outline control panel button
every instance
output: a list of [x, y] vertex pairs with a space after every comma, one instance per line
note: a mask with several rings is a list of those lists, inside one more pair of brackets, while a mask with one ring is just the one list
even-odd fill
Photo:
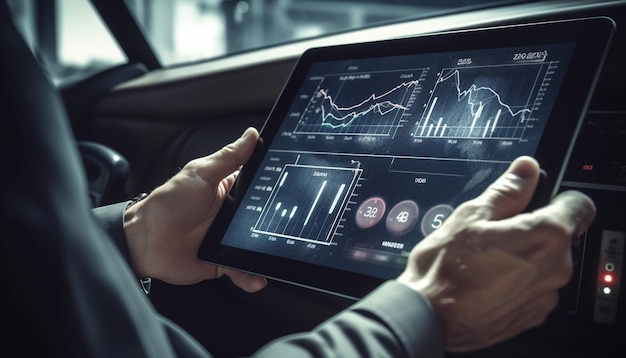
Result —
[[626, 238], [626, 232], [608, 230], [604, 230], [602, 234], [596, 291], [595, 305], [594, 310], [594, 321], [600, 323], [611, 325], [616, 325], [618, 304], [622, 267], [624, 255], [624, 249]]

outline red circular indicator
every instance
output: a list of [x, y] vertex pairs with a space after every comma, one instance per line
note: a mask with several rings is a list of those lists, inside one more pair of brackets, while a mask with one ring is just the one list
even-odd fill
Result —
[[384, 215], [386, 210], [386, 206], [385, 202], [382, 198], [378, 197], [373, 197], [364, 201], [359, 207], [356, 214], [355, 218], [356, 226], [362, 229], [367, 229], [372, 227], [376, 225], [381, 219]]
[[396, 236], [401, 236], [406, 234], [411, 231], [417, 222], [419, 211], [418, 205], [413, 200], [404, 200], [393, 207], [389, 212], [386, 222], [386, 227], [389, 233]]
[[608, 274], [606, 274], [605, 276], [604, 274], [603, 280], [604, 278], [604, 282], [609, 283], [613, 282], [613, 276]]

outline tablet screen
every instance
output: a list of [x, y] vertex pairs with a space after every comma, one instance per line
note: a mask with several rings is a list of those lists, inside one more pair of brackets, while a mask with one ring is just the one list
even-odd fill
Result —
[[[405, 40], [391, 46], [383, 43], [355, 47], [313, 50], [303, 56], [262, 133], [270, 132], [265, 154], [254, 166], [254, 173], [220, 242], [221, 246], [281, 259], [287, 265], [277, 270], [310, 270], [325, 274], [345, 272], [382, 280], [395, 277], [404, 269], [410, 249], [438, 228], [459, 204], [478, 195], [507, 168], [510, 162], [520, 155], [535, 156], [545, 134], [578, 44], [572, 38], [554, 42], [481, 48], [441, 51], [410, 51], [410, 47], [421, 45]], [[579, 118], [575, 118], [551, 127], [552, 145], [562, 161], [570, 147]], [[559, 165], [548, 174], [558, 177], [562, 169]], [[287, 281], [298, 281], [298, 273], [289, 273]]]

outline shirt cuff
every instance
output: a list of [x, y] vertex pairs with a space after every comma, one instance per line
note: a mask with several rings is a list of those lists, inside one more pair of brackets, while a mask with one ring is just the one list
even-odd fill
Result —
[[124, 231], [124, 213], [126, 208], [130, 201], [118, 203], [104, 206], [93, 209], [93, 212], [96, 220], [100, 225], [109, 235], [128, 263], [129, 256], [125, 232]]

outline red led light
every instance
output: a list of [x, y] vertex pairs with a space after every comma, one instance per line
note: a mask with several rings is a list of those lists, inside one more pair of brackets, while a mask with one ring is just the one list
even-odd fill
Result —
[[603, 277], [604, 282], [609, 283], [613, 282], [613, 276], [609, 274], [605, 274]]

